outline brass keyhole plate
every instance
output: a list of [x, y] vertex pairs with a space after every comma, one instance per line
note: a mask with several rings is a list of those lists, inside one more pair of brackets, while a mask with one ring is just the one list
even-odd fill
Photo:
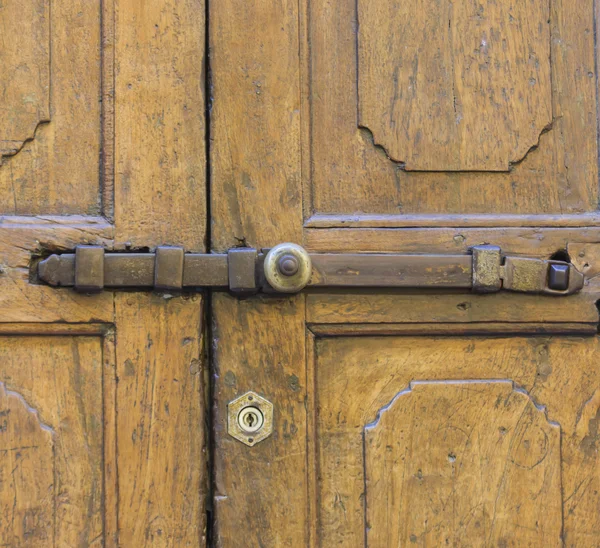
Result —
[[254, 392], [250, 391], [228, 403], [228, 433], [237, 440], [251, 447], [264, 440], [272, 433], [273, 425], [273, 404], [269, 401]]

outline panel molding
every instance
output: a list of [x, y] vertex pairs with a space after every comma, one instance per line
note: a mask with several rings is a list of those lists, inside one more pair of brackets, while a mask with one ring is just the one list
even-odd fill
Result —
[[106, 323], [35, 323], [0, 323], [0, 336], [17, 335], [22, 335], [33, 336], [37, 335], [46, 336], [52, 335], [57, 336], [99, 336], [103, 337], [110, 333], [114, 328], [114, 324]]
[[598, 324], [589, 322], [573, 323], [538, 323], [480, 322], [478, 323], [451, 323], [447, 324], [433, 323], [356, 323], [352, 324], [340, 323], [307, 324], [307, 329], [316, 337], [378, 336], [380, 335], [399, 336], [405, 335], [426, 337], [431, 336], [465, 336], [491, 335], [498, 337], [513, 337], [517, 335], [567, 335], [598, 336]]
[[548, 227], [600, 227], [600, 212], [587, 213], [559, 215], [549, 215], [541, 214], [537, 215], [491, 214], [474, 214], [462, 215], [458, 214], [422, 215], [370, 215], [366, 214], [346, 215], [339, 215], [317, 214], [310, 216], [304, 223], [304, 228], [461, 228], [529, 227], [543, 228]]

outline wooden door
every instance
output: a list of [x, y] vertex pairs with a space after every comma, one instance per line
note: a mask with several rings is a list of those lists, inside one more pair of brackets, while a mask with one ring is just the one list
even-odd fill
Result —
[[[216, 546], [550, 546], [591, 547], [600, 545], [600, 348], [597, 334], [600, 260], [600, 216], [598, 212], [598, 100], [595, 4], [592, 0], [449, 2], [314, 0], [244, 3], [222, 0], [209, 4], [212, 107], [211, 116], [211, 249], [219, 252], [240, 244], [261, 248], [291, 240], [313, 252], [467, 253], [473, 245], [492, 244], [511, 254], [569, 259], [587, 276], [584, 290], [576, 296], [558, 297], [505, 293], [478, 295], [465, 291], [308, 291], [292, 297], [239, 300], [222, 294], [213, 296], [213, 535]], [[251, 389], [274, 405], [274, 433], [250, 448], [227, 434], [227, 403]]]
[[123, 546], [200, 546], [205, 536], [204, 485], [205, 477], [202, 345], [203, 301], [199, 294], [180, 297], [140, 292], [105, 292], [91, 296], [46, 286], [35, 282], [35, 260], [53, 253], [72, 249], [79, 244], [98, 244], [114, 250], [149, 248], [168, 242], [203, 251], [206, 226], [204, 98], [203, 70], [205, 21], [203, 2], [102, 0], [3, 0], [0, 9], [0, 545], [12, 547]]

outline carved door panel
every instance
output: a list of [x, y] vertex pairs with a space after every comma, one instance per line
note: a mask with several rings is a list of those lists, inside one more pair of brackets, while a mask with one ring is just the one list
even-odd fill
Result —
[[[237, 300], [225, 295], [213, 296], [214, 468], [213, 478], [214, 538], [218, 546], [597, 546], [600, 541], [600, 470], [597, 423], [600, 410], [597, 325], [599, 252], [596, 4], [590, 0], [547, 2], [422, 2], [309, 0], [246, 4], [227, 0], [209, 4], [212, 106], [211, 115], [211, 249], [220, 252], [239, 244], [265, 249], [283, 241], [297, 242], [310, 252], [357, 253], [468, 254], [475, 245], [498, 245], [508, 254], [569, 260], [587, 277], [583, 291], [567, 298], [501, 292], [482, 296], [463, 290], [312, 290], [290, 297]], [[227, 434], [227, 403], [251, 390], [274, 405], [273, 435], [249, 448]]]
[[202, 379], [201, 298], [120, 292], [86, 295], [41, 284], [35, 277], [36, 262], [51, 253], [69, 250], [80, 244], [98, 244], [117, 251], [174, 242], [200, 251], [204, 250], [205, 200], [204, 87], [202, 83], [205, 20], [203, 2], [138, 3], [127, 0], [3, 0], [0, 9], [0, 546], [199, 546], [205, 537]]

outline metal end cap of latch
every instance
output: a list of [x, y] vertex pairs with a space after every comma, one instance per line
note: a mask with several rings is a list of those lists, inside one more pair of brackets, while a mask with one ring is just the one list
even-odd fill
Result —
[[300, 291], [309, 283], [312, 273], [312, 264], [310, 256], [301, 246], [293, 243], [284, 243], [276, 246], [269, 250], [264, 261], [264, 271], [265, 277], [270, 286], [278, 292], [287, 293], [295, 293]]

